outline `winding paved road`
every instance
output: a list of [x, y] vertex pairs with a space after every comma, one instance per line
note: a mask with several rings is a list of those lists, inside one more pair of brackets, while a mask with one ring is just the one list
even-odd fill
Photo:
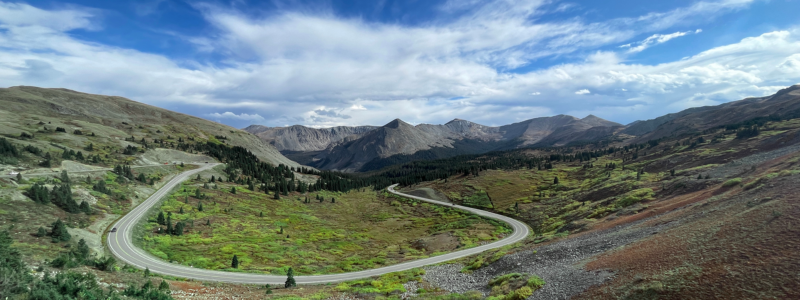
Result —
[[[145, 201], [119, 220], [113, 227], [117, 228], [117, 233], [109, 233], [107, 243], [112, 253], [122, 261], [130, 265], [143, 269], [147, 267], [152, 272], [172, 276], [203, 281], [211, 281], [256, 284], [284, 284], [286, 276], [216, 271], [193, 268], [187, 266], [169, 263], [148, 254], [143, 250], [133, 245], [132, 240], [132, 231], [141, 218], [145, 217], [147, 211], [163, 197], [167, 196], [172, 189], [196, 173], [212, 168], [215, 164], [209, 164], [197, 169], [185, 172], [175, 177]], [[505, 222], [511, 225], [514, 231], [511, 235], [501, 240], [488, 244], [433, 257], [362, 271], [347, 273], [325, 275], [295, 276], [296, 282], [300, 284], [311, 284], [346, 281], [406, 270], [447, 261], [475, 254], [521, 241], [529, 235], [529, 228], [521, 222], [504, 216], [476, 209], [401, 193], [394, 190], [395, 184], [388, 188], [389, 192], [406, 197], [435, 204], [443, 205], [467, 211], [475, 214]]]

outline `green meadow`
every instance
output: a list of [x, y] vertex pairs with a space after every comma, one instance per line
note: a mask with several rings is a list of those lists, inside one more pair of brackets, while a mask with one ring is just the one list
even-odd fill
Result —
[[[374, 268], [441, 254], [455, 250], [472, 247], [501, 238], [512, 231], [503, 224], [449, 208], [420, 202], [395, 196], [382, 191], [353, 191], [346, 193], [318, 192], [303, 194], [291, 193], [278, 199], [271, 193], [249, 191], [244, 186], [219, 182], [206, 185], [208, 179], [194, 180], [186, 182], [163, 202], [159, 210], [166, 215], [171, 212], [171, 223], [183, 222], [186, 227], [182, 236], [159, 233], [159, 228], [163, 231], [166, 227], [157, 223], [154, 215], [144, 226], [145, 231], [141, 244], [148, 251], [159, 258], [199, 268], [232, 271], [283, 274], [292, 266], [297, 274], [319, 274], [349, 272]], [[231, 264], [234, 254], [238, 259], [238, 268], [232, 268]], [[230, 192], [234, 186], [237, 193]]]

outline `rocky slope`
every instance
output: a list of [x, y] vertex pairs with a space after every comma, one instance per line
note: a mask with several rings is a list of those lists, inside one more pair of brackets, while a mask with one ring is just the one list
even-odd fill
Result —
[[318, 129], [297, 125], [286, 127], [268, 127], [260, 125], [252, 125], [242, 129], [257, 136], [276, 148], [280, 151], [320, 151], [325, 149], [330, 145], [338, 142], [351, 135], [362, 135], [378, 127], [374, 126], [353, 126], [355, 127], [342, 126]]
[[174, 137], [195, 138], [202, 140], [213, 139], [217, 136], [224, 137], [224, 141], [227, 145], [244, 147], [266, 162], [296, 166], [300, 165], [285, 157], [276, 149], [255, 136], [244, 131], [214, 122], [137, 102], [122, 97], [88, 94], [65, 89], [56, 89], [25, 86], [0, 88], [0, 112], [3, 112], [5, 122], [0, 123], [0, 133], [18, 136], [27, 129], [21, 129], [23, 124], [35, 125], [39, 120], [49, 124], [51, 130], [56, 127], [63, 127], [70, 133], [76, 130], [101, 133], [110, 138], [123, 139], [130, 136], [146, 136], [150, 138], [170, 135]]
[[[432, 158], [440, 158], [454, 155], [483, 152], [523, 146], [538, 145], [546, 146], [563, 145], [576, 141], [595, 141], [611, 135], [623, 126], [591, 115], [583, 119], [562, 115], [538, 118], [499, 127], [491, 127], [460, 119], [456, 119], [442, 125], [421, 124], [414, 126], [397, 119], [379, 128], [360, 135], [350, 135], [337, 144], [332, 144], [325, 150], [317, 154], [312, 165], [319, 168], [346, 171], [366, 171], [364, 165], [375, 160], [388, 159], [394, 156], [411, 155], [428, 150], [432, 151], [421, 156]], [[374, 163], [371, 166], [380, 166], [386, 164]]]

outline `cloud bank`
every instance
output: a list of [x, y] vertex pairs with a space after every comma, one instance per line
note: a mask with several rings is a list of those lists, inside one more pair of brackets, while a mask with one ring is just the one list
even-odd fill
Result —
[[[288, 10], [266, 16], [253, 16], [233, 8], [204, 4], [194, 4], [213, 30], [204, 35], [186, 38], [200, 52], [223, 56], [219, 62], [177, 59], [164, 55], [81, 40], [72, 33], [79, 31], [103, 31], [102, 23], [93, 9], [44, 10], [27, 4], [0, 2], [0, 86], [29, 85], [48, 87], [64, 87], [85, 92], [124, 96], [135, 100], [176, 109], [240, 127], [253, 123], [269, 125], [302, 124], [318, 127], [344, 125], [381, 125], [397, 117], [412, 123], [438, 123], [459, 117], [491, 126], [560, 113], [584, 116], [590, 113], [622, 123], [659, 116], [668, 111], [769, 94], [782, 87], [800, 82], [800, 32], [793, 28], [767, 32], [674, 61], [650, 65], [629, 62], [629, 56], [679, 37], [700, 34], [701, 30], [675, 30], [677, 26], [698, 25], [733, 11], [746, 9], [753, 0], [700, 1], [686, 7], [631, 17], [592, 22], [577, 18], [539, 22], [539, 17], [551, 12], [578, 9], [561, 2], [506, 0], [502, 1], [450, 1], [440, 7], [441, 13], [452, 17], [415, 26], [370, 22], [323, 13], [304, 13]], [[518, 72], [536, 62], [557, 57], [573, 58], [565, 62]]]

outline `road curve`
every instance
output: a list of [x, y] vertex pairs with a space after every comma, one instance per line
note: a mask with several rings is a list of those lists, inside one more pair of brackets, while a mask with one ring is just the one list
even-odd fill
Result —
[[[132, 231], [141, 218], [145, 217], [147, 211], [176, 186], [196, 173], [212, 168], [215, 164], [209, 164], [198, 169], [187, 171], [175, 177], [145, 201], [123, 217], [113, 226], [118, 229], [116, 233], [109, 233], [107, 243], [110, 250], [121, 261], [141, 269], [148, 268], [152, 272], [160, 274], [196, 280], [205, 281], [257, 284], [284, 284], [286, 276], [204, 270], [167, 262], [148, 254], [143, 250], [133, 245], [132, 238]], [[401, 271], [447, 261], [475, 254], [521, 241], [529, 235], [529, 228], [521, 222], [504, 216], [476, 209], [405, 194], [394, 191], [395, 184], [388, 188], [389, 192], [406, 197], [435, 204], [443, 205], [467, 211], [475, 214], [505, 222], [511, 225], [514, 231], [511, 235], [501, 240], [481, 246], [432, 257], [369, 270], [346, 273], [325, 275], [295, 276], [297, 284], [312, 284], [347, 281]]]

